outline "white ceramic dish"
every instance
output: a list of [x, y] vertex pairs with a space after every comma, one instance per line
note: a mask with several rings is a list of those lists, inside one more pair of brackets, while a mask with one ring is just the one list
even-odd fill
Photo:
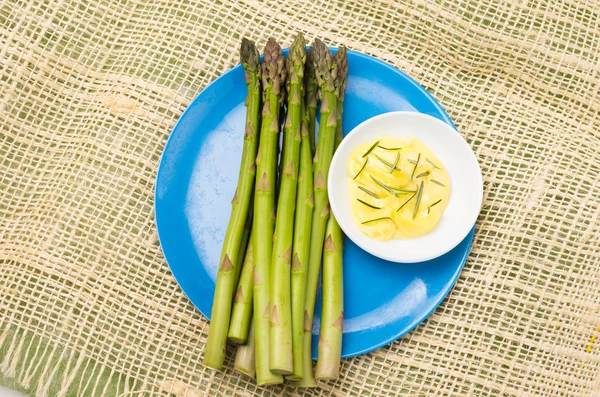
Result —
[[[380, 258], [395, 262], [411, 263], [431, 260], [446, 253], [459, 244], [467, 235], [473, 227], [481, 208], [483, 195], [483, 185], [480, 167], [474, 154], [467, 142], [453, 127], [429, 115], [413, 112], [390, 112], [369, 119], [357, 126], [345, 137], [336, 151], [331, 164], [328, 181], [329, 198], [332, 211], [345, 234], [362, 249]], [[443, 164], [450, 178], [451, 184], [451, 192], [447, 207], [438, 226], [431, 232], [423, 237], [403, 240], [376, 241], [363, 234], [358, 228], [351, 217], [348, 190], [350, 178], [347, 173], [346, 164], [350, 155], [358, 145], [373, 141], [385, 136], [397, 137], [412, 136], [423, 142]]]

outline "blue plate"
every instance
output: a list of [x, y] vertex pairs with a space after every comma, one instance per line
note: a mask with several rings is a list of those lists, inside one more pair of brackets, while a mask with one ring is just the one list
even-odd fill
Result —
[[[246, 87], [242, 67], [238, 65], [213, 82], [195, 98], [178, 121], [164, 149], [157, 177], [155, 195], [155, 214], [160, 243], [171, 270], [182, 289], [196, 307], [208, 318], [211, 313], [217, 268], [223, 239], [230, 215], [230, 204], [237, 182], [244, 131]], [[453, 287], [467, 258], [473, 236], [472, 232], [452, 251], [434, 260], [412, 264], [386, 262], [366, 253], [346, 238], [344, 254], [344, 303], [345, 313], [342, 355], [348, 357], [359, 355], [388, 344], [409, 332], [430, 315]], [[449, 117], [437, 101], [423, 88], [404, 73], [385, 63], [366, 55], [348, 51], [349, 73], [345, 97], [343, 119], [344, 135], [365, 120], [385, 112], [401, 110], [427, 113], [453, 126]], [[313, 332], [313, 358], [317, 357], [317, 338], [321, 303], [318, 293]]]

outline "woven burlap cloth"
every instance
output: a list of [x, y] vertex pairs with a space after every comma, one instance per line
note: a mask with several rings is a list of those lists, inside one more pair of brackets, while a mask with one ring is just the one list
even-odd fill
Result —
[[[140, 395], [211, 396], [397, 396], [478, 396], [599, 396], [600, 388], [600, 4], [596, 1], [378, 1], [317, 3], [305, 1], [262, 2], [250, 0], [227, 4], [219, 1], [7, 1], [0, 4], [0, 383], [36, 396], [136, 396]], [[233, 372], [231, 359], [217, 372], [202, 365], [208, 323], [183, 294], [171, 274], [159, 246], [153, 216], [153, 191], [159, 158], [173, 126], [197, 92], [237, 63], [240, 38], [251, 37], [261, 48], [270, 35], [287, 47], [297, 32], [378, 57], [412, 75], [442, 103], [479, 158], [484, 178], [484, 201], [471, 253], [455, 288], [432, 315], [407, 336], [377, 351], [343, 361], [340, 378], [308, 391], [286, 386], [257, 388], [251, 379]]]

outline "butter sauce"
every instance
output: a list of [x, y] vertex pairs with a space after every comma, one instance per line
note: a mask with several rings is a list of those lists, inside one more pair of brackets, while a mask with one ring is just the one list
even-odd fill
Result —
[[390, 137], [383, 137], [377, 141], [360, 145], [350, 156], [347, 163], [347, 171], [350, 177], [349, 190], [352, 218], [362, 233], [375, 240], [386, 241], [392, 239], [405, 239], [421, 237], [432, 231], [438, 224], [448, 203], [450, 192], [450, 179], [442, 164], [428, 147], [418, 140], [411, 137], [394, 138]]

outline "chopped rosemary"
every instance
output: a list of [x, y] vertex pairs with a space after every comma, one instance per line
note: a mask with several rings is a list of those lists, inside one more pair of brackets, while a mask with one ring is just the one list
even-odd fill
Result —
[[401, 189], [397, 189], [395, 193], [396, 196], [405, 195], [409, 193], [415, 193], [418, 191], [416, 190], [411, 190]]
[[429, 171], [425, 171], [427, 172], [424, 172], [416, 176], [415, 178], [419, 178], [421, 177], [428, 176], [430, 174]]
[[393, 221], [392, 218], [388, 217], [380, 217], [382, 218], [377, 218], [369, 220], [367, 220], [367, 221], [360, 223], [364, 225], [365, 224], [374, 222], [382, 220], [388, 220]]
[[392, 189], [392, 188], [385, 184], [380, 181], [371, 175], [369, 175], [374, 182], [375, 182], [382, 187], [387, 191], [390, 193], [394, 193]]
[[408, 162], [412, 164], [417, 164], [417, 161], [415, 160], [409, 159]]
[[397, 167], [397, 165], [400, 159], [400, 154], [398, 151], [395, 162], [392, 167], [391, 165], [390, 168], [390, 174], [394, 173], [393, 172]]
[[413, 219], [416, 217], [420, 203], [422, 197], [423, 191], [424, 182], [422, 180], [417, 194], [417, 200], [413, 214]]
[[378, 145], [379, 141], [376, 141], [369, 149], [367, 152], [362, 155], [363, 159], [365, 157], [373, 151]]
[[442, 170], [441, 169], [441, 168], [436, 165], [428, 159], [426, 157], [426, 161], [434, 167], [434, 168]]
[[383, 145], [379, 145], [377, 146], [385, 150], [390, 151], [399, 150], [403, 147], [394, 147], [390, 148], [382, 146]]
[[362, 200], [357, 198], [357, 202], [358, 201], [363, 204], [371, 208], [376, 209], [383, 209], [380, 207], [374, 206]]
[[363, 165], [359, 171], [355, 176], [353, 179], [354, 181], [357, 178], [364, 169], [366, 166], [368, 162], [368, 157], [367, 157], [364, 164]]
[[418, 157], [415, 163], [414, 163], [415, 165], [411, 174], [411, 181], [413, 180], [414, 174], [418, 165], [418, 164], [420, 160], [421, 152], [420, 154], [419, 152]]
[[362, 186], [358, 186], [359, 189], [373, 197], [377, 199], [381, 198], [380, 197], [374, 193], [367, 189]]
[[403, 204], [398, 208], [396, 212], [400, 211], [403, 207], [407, 205], [409, 201], [410, 202], [416, 195], [417, 191], [414, 191], [413, 195]]
[[441, 199], [439, 199], [439, 200], [429, 206], [428, 207], [428, 215], [430, 211], [430, 208], [438, 204], [443, 200]]
[[[376, 157], [385, 165], [391, 168], [392, 166], [392, 164], [386, 160], [379, 156], [375, 154]], [[401, 169], [399, 167], [395, 167], [395, 171], [396, 170], [400, 171]]]
[[430, 183], [431, 182], [443, 187], [447, 187], [444, 184], [436, 180], [432, 179], [430, 179]]

